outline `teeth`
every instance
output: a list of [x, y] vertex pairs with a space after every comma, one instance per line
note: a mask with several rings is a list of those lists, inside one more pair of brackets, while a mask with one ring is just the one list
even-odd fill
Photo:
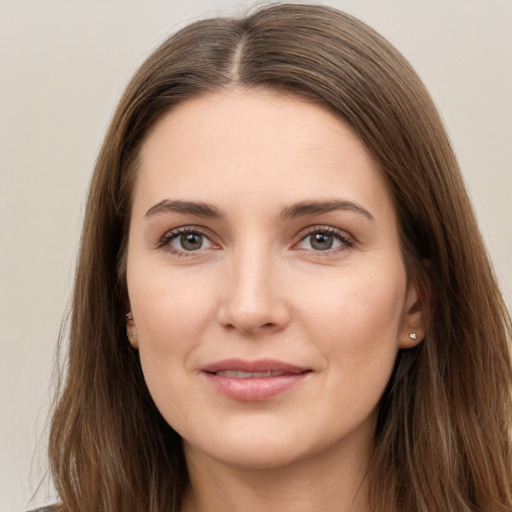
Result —
[[269, 370], [266, 372], [250, 372], [231, 370], [226, 370], [224, 371], [220, 371], [215, 373], [216, 375], [221, 376], [225, 376], [227, 377], [244, 379], [251, 378], [265, 378], [276, 377], [280, 376], [284, 374], [284, 372], [274, 371]]

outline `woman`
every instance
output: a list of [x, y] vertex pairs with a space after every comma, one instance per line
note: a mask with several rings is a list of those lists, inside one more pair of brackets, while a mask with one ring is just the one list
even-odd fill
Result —
[[194, 23], [169, 39], [145, 62], [126, 89], [104, 141], [90, 188], [75, 284], [67, 376], [53, 415], [50, 449], [53, 476], [65, 510], [117, 510], [177, 511], [240, 510], [449, 511], [512, 510], [510, 467], [510, 318], [499, 293], [455, 159], [439, 116], [417, 75], [390, 44], [362, 23], [334, 9], [319, 6], [274, 5], [240, 20], [216, 19]]

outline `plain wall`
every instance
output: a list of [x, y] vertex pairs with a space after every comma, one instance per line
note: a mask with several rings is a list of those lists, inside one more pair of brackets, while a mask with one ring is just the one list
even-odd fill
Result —
[[[252, 3], [215, 0], [89, 0], [84, 2], [64, 0], [0, 0], [0, 339], [1, 346], [0, 511], [11, 512], [27, 510], [29, 500], [45, 472], [45, 426], [53, 355], [60, 324], [68, 302], [86, 189], [101, 141], [117, 100], [133, 72], [164, 37], [190, 21], [205, 16], [242, 13]], [[356, 15], [384, 34], [404, 53], [422, 77], [442, 113], [465, 176], [509, 306], [512, 302], [512, 204], [510, 200], [512, 189], [512, 0], [333, 0], [327, 3]], [[31, 507], [52, 499], [50, 487], [44, 483]]]

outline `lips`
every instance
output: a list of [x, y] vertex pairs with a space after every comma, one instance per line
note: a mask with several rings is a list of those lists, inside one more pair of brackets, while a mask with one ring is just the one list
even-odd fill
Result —
[[[228, 359], [204, 366], [201, 371], [213, 374], [224, 372], [239, 372], [242, 374], [247, 373], [262, 374], [260, 378], [267, 377], [269, 372], [273, 373], [292, 374], [299, 374], [310, 370], [305, 367], [301, 367], [288, 363], [277, 360], [267, 359], [262, 359], [254, 361], [248, 361], [240, 359]], [[243, 376], [239, 378], [245, 378]]]
[[265, 372], [249, 372], [233, 370], [225, 370], [216, 372], [215, 371], [215, 375], [220, 376], [243, 379], [250, 378], [265, 378], [276, 377], [284, 375], [284, 372], [276, 371], [269, 370]]
[[233, 400], [246, 401], [260, 401], [269, 399], [288, 390], [294, 389], [311, 373], [311, 369], [275, 360], [265, 359], [254, 361], [248, 361], [237, 359], [230, 359], [207, 365], [201, 369], [209, 384], [219, 393]]

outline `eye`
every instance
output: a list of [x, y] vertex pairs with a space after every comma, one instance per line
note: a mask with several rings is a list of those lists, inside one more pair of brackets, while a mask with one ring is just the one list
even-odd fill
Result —
[[197, 229], [185, 228], [179, 228], [168, 233], [163, 237], [159, 245], [167, 248], [172, 253], [180, 255], [188, 255], [186, 254], [214, 248], [215, 244], [203, 233]]
[[297, 248], [302, 249], [317, 251], [317, 252], [338, 250], [346, 247], [350, 247], [354, 244], [352, 240], [345, 232], [329, 227], [313, 227], [306, 236], [304, 236], [296, 246]]

